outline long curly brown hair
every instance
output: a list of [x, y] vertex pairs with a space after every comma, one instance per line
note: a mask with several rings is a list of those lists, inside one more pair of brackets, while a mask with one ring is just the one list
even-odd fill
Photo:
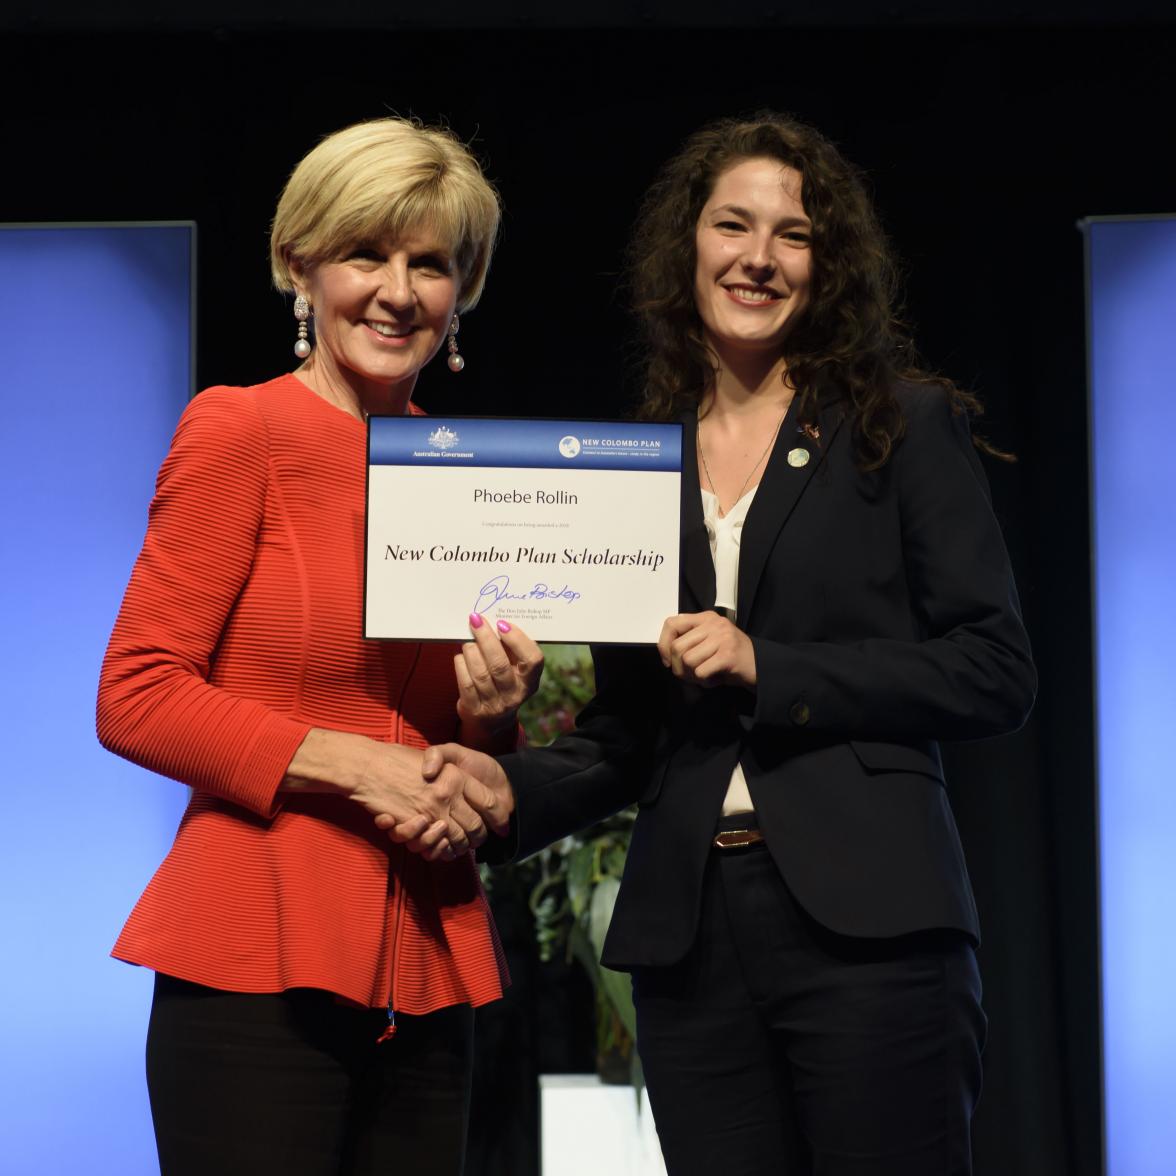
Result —
[[[646, 344], [644, 395], [638, 414], [645, 419], [667, 419], [698, 405], [715, 380], [718, 359], [707, 345], [694, 297], [696, 224], [720, 174], [745, 159], [773, 158], [801, 173], [804, 209], [812, 223], [812, 271], [810, 300], [786, 338], [787, 378], [795, 390], [800, 423], [813, 425], [822, 396], [837, 395], [847, 399], [858, 463], [867, 470], [884, 466], [905, 429], [893, 388], [897, 379], [939, 383], [945, 388], [955, 412], [979, 416], [983, 407], [975, 397], [923, 368], [898, 313], [899, 285], [896, 263], [859, 171], [820, 132], [790, 116], [763, 110], [748, 119], [721, 118], [693, 134], [663, 169], [645, 196], [628, 252], [629, 285]], [[987, 443], [978, 440], [979, 447], [996, 454]]]

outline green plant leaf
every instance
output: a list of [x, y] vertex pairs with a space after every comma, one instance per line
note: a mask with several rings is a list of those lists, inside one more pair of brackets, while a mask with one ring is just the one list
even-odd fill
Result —
[[599, 960], [621, 883], [615, 878], [606, 877], [600, 879], [592, 892], [588, 923], [588, 934], [597, 958]]
[[635, 1014], [632, 998], [630, 977], [625, 973], [616, 972], [599, 964], [603, 944], [612, 915], [620, 885], [616, 878], [602, 878], [593, 890], [589, 918], [589, 937], [597, 964], [598, 983], [630, 1036], [636, 1039]]
[[593, 842], [577, 846], [567, 857], [567, 891], [574, 919], [578, 919], [583, 916], [588, 907], [591, 897], [596, 848]]
[[627, 829], [623, 837], [616, 834], [612, 836], [602, 850], [599, 868], [599, 873], [604, 877], [618, 878], [622, 876], [628, 850], [629, 834]]

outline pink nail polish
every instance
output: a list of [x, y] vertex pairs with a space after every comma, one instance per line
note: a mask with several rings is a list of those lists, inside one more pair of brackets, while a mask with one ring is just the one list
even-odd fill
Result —
[[483, 623], [483, 618], [480, 614], [475, 612], [470, 614], [468, 619], [470, 627], [473, 629], [477, 629], [481, 627]]
[[512, 627], [509, 623], [504, 620], [498, 620], [496, 626], [499, 632], [504, 634], [510, 632]]

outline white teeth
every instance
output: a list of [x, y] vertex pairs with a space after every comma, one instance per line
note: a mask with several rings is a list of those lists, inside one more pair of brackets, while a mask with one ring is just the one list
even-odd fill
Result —
[[365, 323], [379, 334], [385, 337], [401, 337], [406, 335], [411, 332], [409, 328], [398, 328], [388, 323], [370, 320], [365, 320]]
[[754, 290], [743, 288], [729, 288], [731, 293], [741, 300], [755, 302], [764, 302], [772, 300], [776, 297], [772, 292], [761, 290]]

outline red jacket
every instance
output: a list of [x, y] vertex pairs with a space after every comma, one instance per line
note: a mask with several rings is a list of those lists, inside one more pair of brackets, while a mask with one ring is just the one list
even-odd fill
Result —
[[417, 747], [456, 738], [454, 645], [364, 642], [362, 635], [365, 427], [288, 375], [254, 388], [209, 388], [187, 406], [158, 477], [146, 535], [103, 662], [98, 701], [98, 738], [112, 751], [194, 788], [174, 845], [133, 911], [114, 948], [115, 957], [213, 987], [242, 992], [272, 992], [304, 986], [326, 989], [357, 1003], [419, 1013], [460, 1002], [479, 1004], [498, 998], [507, 979], [502, 953], [472, 857], [433, 865], [392, 845], [357, 804], [336, 796], [278, 793], [290, 760], [311, 726], [333, 728]]

